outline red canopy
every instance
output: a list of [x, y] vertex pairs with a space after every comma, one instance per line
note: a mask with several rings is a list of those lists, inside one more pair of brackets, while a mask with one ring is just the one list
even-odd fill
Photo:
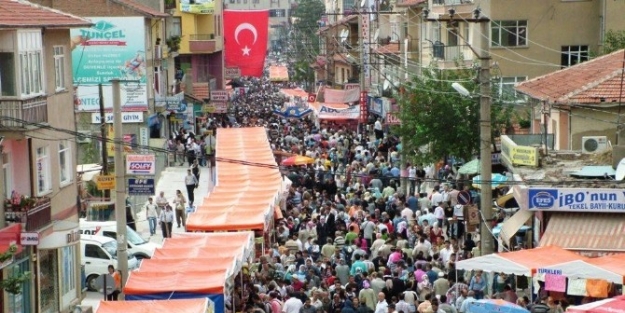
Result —
[[199, 299], [195, 299], [159, 300], [133, 301], [101, 301], [95, 313], [116, 313], [120, 312], [131, 313], [168, 313], [172, 312], [181, 313], [205, 313], [208, 308], [208, 298], [201, 298]]
[[625, 296], [616, 296], [618, 297], [598, 301], [578, 306], [572, 306], [568, 307], [567, 312], [578, 313], [625, 313]]

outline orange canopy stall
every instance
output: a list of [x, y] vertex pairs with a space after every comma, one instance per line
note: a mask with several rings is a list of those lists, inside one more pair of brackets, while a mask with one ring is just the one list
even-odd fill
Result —
[[218, 294], [223, 294], [225, 286], [227, 271], [224, 269], [220, 271], [189, 271], [184, 273], [168, 271], [164, 269], [158, 272], [149, 272], [135, 271], [131, 272], [129, 276], [123, 292], [128, 296], [137, 295], [143, 295], [180, 292], [183, 293], [191, 293], [199, 295]]
[[252, 230], [265, 231], [269, 229], [274, 213], [274, 207], [280, 199], [283, 180], [274, 158], [265, 129], [260, 126], [250, 128], [232, 128], [220, 129], [217, 133], [216, 151], [217, 163], [217, 183], [212, 191], [188, 218], [186, 227], [188, 231], [213, 231]]
[[183, 248], [156, 249], [152, 257], [154, 259], [169, 259], [192, 258], [221, 258], [230, 257], [238, 260], [242, 260], [243, 252], [243, 246], [215, 246], [213, 247], [205, 247]]
[[206, 313], [209, 307], [209, 300], [206, 298], [202, 298], [198, 299], [161, 300], [128, 301], [101, 301], [95, 313], [117, 313], [121, 312], [130, 313], [169, 313], [173, 312], [180, 313]]
[[138, 271], [143, 272], [161, 272], [165, 269], [175, 270], [181, 273], [189, 271], [216, 272], [233, 271], [235, 266], [235, 260], [231, 257], [217, 257], [213, 258], [198, 258], [190, 259], [186, 258], [172, 259], [143, 259]]

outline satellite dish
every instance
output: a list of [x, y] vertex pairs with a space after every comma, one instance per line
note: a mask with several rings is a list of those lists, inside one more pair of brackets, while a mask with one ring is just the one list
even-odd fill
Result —
[[463, 96], [468, 97], [470, 97], [471, 94], [470, 93], [465, 87], [458, 83], [454, 82], [453, 84], [452, 82], [452, 88], [454, 88], [457, 92]]
[[616, 169], [615, 178], [618, 181], [622, 181], [625, 177], [625, 158], [623, 158], [619, 163]]
[[367, 0], [361, 0], [360, 7], [363, 8], [365, 7], [366, 1]]

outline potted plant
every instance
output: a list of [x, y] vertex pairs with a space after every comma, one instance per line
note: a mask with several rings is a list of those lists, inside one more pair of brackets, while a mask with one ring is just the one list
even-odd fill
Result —
[[169, 49], [169, 52], [178, 52], [180, 48], [181, 37], [179, 36], [170, 36], [166, 41], [166, 43]]

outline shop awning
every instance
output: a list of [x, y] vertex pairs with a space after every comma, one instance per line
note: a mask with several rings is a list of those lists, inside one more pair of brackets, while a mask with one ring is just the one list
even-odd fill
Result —
[[13, 244], [17, 247], [16, 255], [22, 251], [22, 247], [20, 244], [21, 224], [17, 223], [6, 227], [0, 230], [0, 253], [4, 253], [8, 251]]
[[208, 306], [208, 298], [202, 298], [198, 299], [170, 300], [154, 300], [132, 301], [101, 301], [95, 313], [115, 313], [119, 312], [134, 313], [167, 313], [171, 312], [184, 313], [203, 313], [207, 312]]
[[625, 215], [616, 213], [570, 213], [558, 212], [552, 214], [548, 221], [546, 229], [540, 242], [540, 246], [556, 245], [568, 250], [586, 254], [625, 253], [625, 236], [622, 235], [625, 228]]
[[543, 269], [557, 270], [561, 271], [562, 275], [570, 279], [580, 278], [581, 279], [601, 279], [618, 284], [622, 284], [624, 279], [623, 274], [623, 270], [617, 271], [607, 269], [603, 266], [590, 263], [594, 259], [589, 259], [587, 260], [579, 260], [543, 267]]
[[510, 240], [527, 221], [534, 216], [532, 212], [528, 210], [520, 209], [511, 217], [504, 222], [501, 229], [500, 235], [499, 235], [503, 242], [508, 246], [510, 245]]

